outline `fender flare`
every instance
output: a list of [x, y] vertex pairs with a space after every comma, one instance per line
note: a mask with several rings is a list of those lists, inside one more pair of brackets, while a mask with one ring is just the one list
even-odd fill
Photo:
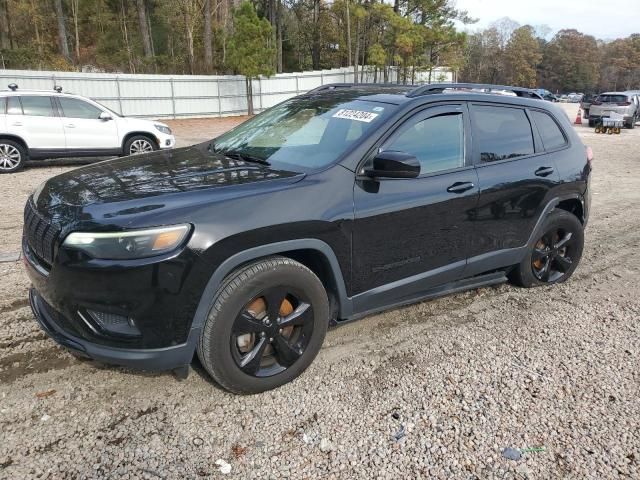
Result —
[[561, 202], [567, 200], [579, 200], [582, 204], [584, 212], [584, 197], [579, 194], [576, 193], [552, 198], [547, 204], [540, 215], [526, 245], [528, 247], [532, 247], [540, 236], [543, 225], [546, 218], [556, 207]]
[[351, 311], [351, 302], [347, 294], [344, 279], [335, 253], [327, 243], [317, 239], [297, 239], [262, 245], [239, 252], [228, 258], [217, 267], [207, 283], [201, 297], [193, 319], [191, 328], [192, 334], [194, 329], [201, 330], [213, 304], [215, 294], [226, 277], [235, 269], [254, 260], [271, 255], [282, 254], [294, 250], [314, 250], [320, 252], [327, 260], [336, 284], [339, 304], [339, 316], [349, 315]]

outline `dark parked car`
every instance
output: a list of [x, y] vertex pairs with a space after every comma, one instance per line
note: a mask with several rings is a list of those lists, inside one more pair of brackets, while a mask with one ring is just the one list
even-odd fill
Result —
[[598, 94], [585, 94], [582, 98], [582, 99], [580, 103], [580, 108], [582, 109], [583, 113], [583, 118], [588, 119], [589, 117], [589, 111], [591, 104], [595, 98], [597, 98]]
[[33, 285], [29, 300], [43, 331], [79, 356], [146, 369], [172, 369], [185, 376], [196, 351], [208, 374], [229, 391], [251, 393], [278, 387], [300, 375], [319, 352], [328, 326], [343, 323], [374, 312], [432, 297], [511, 280], [524, 288], [567, 281], [579, 264], [583, 248], [583, 231], [589, 216], [591, 157], [563, 112], [524, 89], [509, 87], [517, 96], [457, 91], [450, 83], [413, 88], [339, 84], [325, 86], [279, 104], [216, 139], [196, 146], [117, 159], [80, 168], [50, 179], [37, 188], [26, 204], [23, 246], [26, 269]]

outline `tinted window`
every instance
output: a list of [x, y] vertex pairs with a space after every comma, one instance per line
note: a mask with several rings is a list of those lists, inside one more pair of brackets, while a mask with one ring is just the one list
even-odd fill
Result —
[[472, 111], [472, 119], [474, 130], [474, 135], [480, 154], [480, 161], [489, 162], [513, 158], [534, 153], [534, 145], [530, 123], [523, 109], [489, 106], [473, 106]]
[[93, 119], [98, 119], [102, 111], [96, 107], [84, 101], [71, 98], [59, 97], [60, 104], [61, 104], [64, 116], [70, 118]]
[[22, 107], [20, 103], [19, 97], [11, 96], [7, 98], [7, 114], [16, 115], [22, 115]]
[[624, 103], [629, 101], [628, 97], [625, 95], [606, 94], [608, 95], [602, 95], [598, 96], [596, 100], [602, 103]]
[[451, 114], [428, 118], [414, 124], [402, 131], [388, 144], [384, 146], [384, 150], [400, 151], [412, 154], [419, 160], [421, 168], [420, 174], [430, 173], [457, 168], [464, 166], [464, 131], [462, 114]]
[[24, 115], [37, 116], [53, 116], [52, 107], [50, 97], [42, 96], [22, 96], [21, 101]]
[[552, 150], [566, 145], [566, 140], [562, 132], [552, 117], [545, 113], [537, 111], [532, 111], [532, 116], [542, 140], [544, 146], [546, 150]]

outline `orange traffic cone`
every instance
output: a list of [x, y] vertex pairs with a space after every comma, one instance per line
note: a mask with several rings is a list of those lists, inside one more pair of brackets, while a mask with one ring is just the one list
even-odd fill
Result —
[[579, 108], [574, 124], [579, 125], [583, 124], [582, 123], [582, 113], [580, 108]]

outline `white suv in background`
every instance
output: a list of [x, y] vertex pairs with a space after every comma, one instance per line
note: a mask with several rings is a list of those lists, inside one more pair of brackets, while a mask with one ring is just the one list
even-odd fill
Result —
[[175, 138], [167, 125], [154, 121], [125, 117], [85, 97], [61, 92], [59, 86], [54, 92], [18, 90], [16, 84], [11, 84], [8, 91], [0, 91], [0, 173], [7, 173], [19, 170], [27, 159], [121, 155], [130, 155], [175, 147]]

